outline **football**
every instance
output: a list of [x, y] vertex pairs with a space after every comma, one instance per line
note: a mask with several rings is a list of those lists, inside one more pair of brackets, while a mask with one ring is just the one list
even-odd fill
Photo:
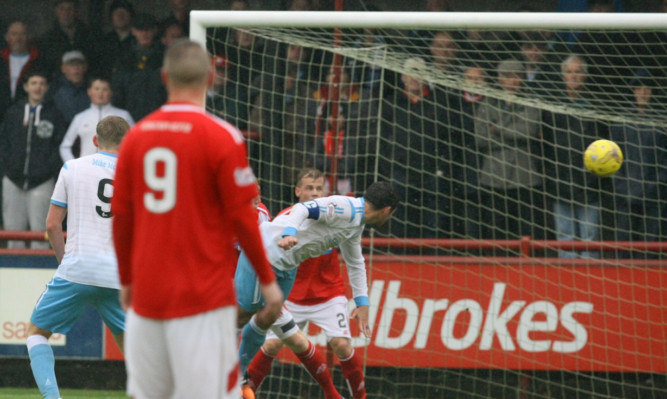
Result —
[[595, 141], [589, 145], [584, 154], [584, 163], [586, 168], [591, 172], [601, 177], [609, 177], [616, 173], [621, 167], [623, 160], [623, 155], [621, 150], [615, 142], [608, 140], [601, 139]]

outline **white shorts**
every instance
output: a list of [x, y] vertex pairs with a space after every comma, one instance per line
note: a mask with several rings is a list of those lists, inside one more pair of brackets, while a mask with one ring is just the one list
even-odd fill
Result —
[[[307, 323], [311, 322], [321, 328], [326, 336], [328, 343], [333, 338], [342, 337], [351, 339], [349, 324], [349, 313], [347, 307], [348, 301], [346, 297], [342, 296], [338, 296], [320, 304], [307, 306], [295, 304], [289, 300], [285, 301], [285, 306], [292, 315], [299, 328], [305, 332]], [[267, 334], [267, 339], [276, 339], [277, 337], [271, 330]]]
[[125, 337], [125, 354], [128, 379], [127, 386], [127, 394], [136, 399], [158, 398], [163, 399], [209, 398], [216, 399], [237, 399], [241, 396], [240, 387], [236, 323], [237, 312], [235, 306], [229, 306], [188, 317], [164, 320], [159, 320], [142, 317], [130, 310], [127, 315]]

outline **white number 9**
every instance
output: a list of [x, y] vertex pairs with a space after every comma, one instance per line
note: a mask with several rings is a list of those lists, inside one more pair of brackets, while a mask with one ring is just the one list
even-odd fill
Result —
[[[169, 211], [175, 206], [176, 200], [177, 166], [177, 157], [170, 149], [159, 147], [147, 152], [144, 157], [144, 179], [146, 184], [153, 192], [148, 192], [144, 194], [144, 205], [146, 209], [154, 213], [164, 213]], [[158, 177], [157, 170], [158, 162], [164, 164], [164, 174]], [[161, 198], [157, 198], [154, 192], [162, 193]]]

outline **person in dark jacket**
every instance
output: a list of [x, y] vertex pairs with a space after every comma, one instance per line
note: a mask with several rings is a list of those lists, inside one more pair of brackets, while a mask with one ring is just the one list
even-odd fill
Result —
[[131, 114], [134, 120], [138, 121], [145, 116], [159, 108], [166, 100], [166, 91], [160, 74], [163, 61], [164, 49], [158, 38], [158, 28], [157, 21], [153, 15], [145, 14], [137, 14], [133, 20], [132, 34], [136, 40], [136, 44], [133, 50], [117, 61], [112, 78], [112, 87], [113, 91], [112, 104], [118, 108], [127, 109]]
[[[660, 188], [667, 185], [667, 131], [661, 127], [638, 123], [621, 122], [611, 125], [611, 139], [619, 145], [624, 155], [624, 163], [621, 168], [613, 177], [616, 218], [616, 240], [623, 241], [635, 240], [640, 241], [657, 241], [661, 240], [660, 227], [660, 208], [665, 199], [660, 197]], [[629, 117], [651, 120], [658, 116], [659, 112], [652, 95], [657, 85], [646, 69], [638, 69], [630, 83], [633, 91], [635, 107]], [[626, 257], [628, 253], [620, 253], [618, 257]]]
[[61, 60], [64, 53], [73, 50], [81, 51], [88, 61], [90, 71], [96, 73], [101, 60], [101, 36], [78, 17], [79, 6], [79, 0], [55, 0], [54, 14], [56, 23], [36, 40], [37, 46], [42, 52], [46, 68], [55, 73], [54, 77], [59, 76]]
[[426, 62], [420, 57], [411, 57], [404, 62], [401, 78], [404, 90], [396, 90], [392, 95], [385, 98], [382, 107], [381, 146], [383, 154], [379, 161], [380, 175], [394, 183], [405, 206], [397, 210], [396, 216], [390, 223], [391, 234], [397, 237], [424, 238], [443, 238], [451, 234], [449, 225], [451, 212], [449, 198], [451, 194], [445, 183], [450, 171], [447, 161], [443, 156], [446, 152], [446, 135], [443, 124], [438, 122], [447, 120], [445, 109], [438, 97], [439, 91], [429, 88], [428, 84], [421, 78], [427, 70]]
[[[23, 87], [27, 94], [26, 101], [16, 103], [8, 109], [0, 130], [0, 158], [5, 174], [3, 178], [3, 207], [4, 228], [10, 230], [24, 230], [43, 231], [56, 176], [62, 164], [59, 154], [59, 146], [64, 136], [66, 125], [60, 112], [53, 103], [43, 101], [48, 88], [47, 74], [37, 71], [31, 71], [26, 77]], [[30, 247], [47, 249], [49, 245], [47, 242], [33, 241]], [[9, 241], [8, 248], [22, 248], [25, 244], [20, 241]]]
[[[544, 115], [545, 128], [544, 135], [544, 169], [546, 173], [547, 192], [553, 199], [553, 207], [556, 237], [560, 241], [598, 241], [600, 237], [601, 186], [605, 183], [602, 178], [588, 172], [584, 166], [583, 154], [588, 145], [596, 139], [607, 137], [606, 127], [600, 123], [571, 114], [554, 112]], [[587, 74], [587, 63], [582, 57], [572, 54], [561, 63], [561, 70], [566, 94], [572, 108], [591, 108], [590, 98], [585, 89], [585, 82]], [[560, 250], [559, 256], [565, 258], [585, 257], [590, 258], [599, 258], [599, 251], [583, 251], [579, 253], [567, 250]]]

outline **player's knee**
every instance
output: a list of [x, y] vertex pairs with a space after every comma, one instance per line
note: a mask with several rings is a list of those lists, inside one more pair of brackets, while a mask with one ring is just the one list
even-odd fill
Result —
[[237, 309], [237, 328], [243, 328], [249, 321], [253, 314], [245, 310], [239, 306]]
[[309, 342], [305, 335], [299, 331], [299, 332], [283, 339], [283, 341], [293, 352], [297, 354], [305, 352], [309, 347]]
[[49, 339], [52, 334], [52, 332], [51, 331], [40, 328], [31, 322], [29, 322], [28, 328], [26, 334], [29, 338], [29, 336], [38, 335], [44, 336], [45, 338]]
[[331, 339], [330, 344], [336, 356], [340, 359], [345, 359], [349, 357], [352, 353], [354, 349], [353, 348], [350, 339], [343, 337], [336, 337]]
[[262, 347], [262, 349], [267, 355], [271, 357], [275, 357], [279, 352], [283, 345], [282, 341], [279, 339], [269, 339], [267, 340], [266, 340]]

